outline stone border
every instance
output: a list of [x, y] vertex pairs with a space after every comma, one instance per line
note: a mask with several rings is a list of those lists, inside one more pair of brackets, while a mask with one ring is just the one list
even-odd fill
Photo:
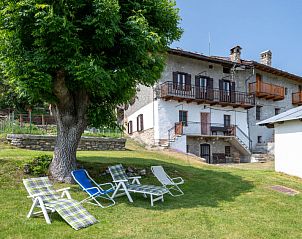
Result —
[[[56, 140], [56, 135], [40, 135], [18, 134], [7, 134], [7, 141], [12, 145], [19, 148], [34, 150], [49, 151], [53, 151]], [[83, 136], [78, 146], [78, 150], [83, 151], [91, 151], [114, 150], [125, 150], [125, 146], [126, 140], [125, 138], [118, 138], [96, 137], [91, 137]]]

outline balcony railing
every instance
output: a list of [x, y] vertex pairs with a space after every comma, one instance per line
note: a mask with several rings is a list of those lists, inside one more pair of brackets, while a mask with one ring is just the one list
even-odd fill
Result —
[[234, 108], [238, 107], [242, 107], [247, 109], [252, 108], [255, 104], [255, 99], [254, 95], [250, 95], [243, 92], [233, 91], [228, 91], [217, 89], [213, 89], [195, 86], [194, 85], [176, 84], [172, 82], [166, 82], [161, 85], [161, 97], [167, 100], [172, 99], [182, 101], [202, 103], [207, 103], [211, 105], [217, 104], [223, 106], [233, 106]]
[[250, 94], [254, 94], [259, 98], [271, 99], [276, 101], [279, 100], [283, 100], [284, 98], [285, 92], [284, 87], [278, 86], [273, 84], [265, 83], [261, 81], [257, 81], [253, 83], [250, 83], [249, 86], [249, 92]]
[[294, 93], [292, 95], [292, 103], [295, 104], [302, 105], [302, 91]]
[[178, 122], [168, 131], [169, 139], [170, 140], [180, 135], [195, 136], [214, 136], [221, 137], [230, 136], [237, 137], [240, 141], [240, 142], [246, 146], [246, 148], [251, 149], [252, 145], [252, 142], [246, 133], [236, 125], [227, 125], [216, 123], [212, 123], [190, 122], [186, 122], [185, 124], [182, 122]]

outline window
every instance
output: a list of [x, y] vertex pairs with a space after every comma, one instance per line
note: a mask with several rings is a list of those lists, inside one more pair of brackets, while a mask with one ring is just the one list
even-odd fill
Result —
[[177, 84], [183, 86], [185, 85], [185, 82], [186, 74], [182, 73], [178, 73], [177, 76]]
[[262, 106], [256, 106], [256, 120], [261, 120], [261, 110]]
[[229, 115], [224, 115], [224, 126], [226, 127], [230, 127], [231, 125], [231, 116]]
[[280, 113], [280, 108], [275, 108], [275, 115], [281, 114]]
[[187, 126], [188, 112], [186, 111], [180, 110], [179, 113], [179, 122], [182, 122], [183, 124], [183, 125]]
[[225, 146], [225, 156], [230, 157], [231, 157], [231, 147], [229, 146]]
[[302, 85], [299, 85], [299, 90], [301, 93], [302, 89]]
[[196, 86], [197, 86], [201, 88], [202, 88], [206, 89], [207, 87], [207, 78], [203, 77], [199, 77], [197, 80], [196, 84], [195, 82]]
[[285, 95], [288, 95], [288, 89], [289, 88], [285, 87]]
[[137, 120], [137, 131], [143, 131], [144, 129], [143, 118], [143, 114], [139, 114], [141, 115], [138, 115]]
[[230, 90], [230, 81], [228, 81], [224, 80], [222, 84], [223, 88], [223, 91], [225, 91], [229, 92]]
[[128, 123], [127, 129], [128, 127], [128, 134], [132, 134], [133, 132], [133, 123], [134, 122], [130, 121]]
[[189, 145], [186, 145], [186, 153], [189, 153]]
[[213, 69], [213, 65], [209, 65], [209, 69]]
[[257, 139], [257, 143], [262, 143], [262, 136], [258, 136]]
[[223, 67], [223, 73], [230, 74], [230, 71], [231, 69], [227, 67]]
[[191, 89], [191, 75], [183, 72], [173, 72], [173, 89], [179, 90], [183, 90], [190, 91]]

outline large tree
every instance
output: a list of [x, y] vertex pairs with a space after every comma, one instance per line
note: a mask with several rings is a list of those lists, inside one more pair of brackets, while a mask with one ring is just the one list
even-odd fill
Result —
[[66, 182], [71, 182], [70, 171], [76, 168], [76, 151], [81, 135], [88, 124], [95, 126], [111, 124], [115, 122], [115, 107], [119, 104], [127, 102], [134, 95], [137, 84], [152, 85], [159, 78], [164, 66], [166, 49], [171, 42], [180, 38], [181, 30], [178, 26], [179, 21], [178, 10], [175, 6], [174, 0], [2, 0], [0, 4], [0, 68], [11, 84], [18, 92], [29, 95], [33, 99], [39, 99], [50, 103], [56, 119], [58, 131], [53, 160], [49, 171], [55, 180]]

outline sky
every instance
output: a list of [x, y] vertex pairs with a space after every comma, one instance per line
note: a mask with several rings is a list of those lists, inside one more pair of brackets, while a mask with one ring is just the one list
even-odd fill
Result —
[[255, 0], [251, 1], [247, 0], [176, 0], [177, 6], [180, 10], [180, 15], [182, 19], [180, 24], [184, 31], [181, 39], [170, 46], [174, 48], [179, 47], [185, 50], [202, 53], [209, 56], [209, 34], [211, 43], [210, 54], [217, 56], [228, 56], [231, 48], [237, 45], [242, 46], [242, 59], [259, 61], [261, 52], [268, 50], [272, 50], [272, 66], [289, 72], [295, 74], [302, 76], [302, 0]]

